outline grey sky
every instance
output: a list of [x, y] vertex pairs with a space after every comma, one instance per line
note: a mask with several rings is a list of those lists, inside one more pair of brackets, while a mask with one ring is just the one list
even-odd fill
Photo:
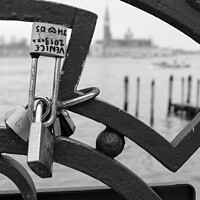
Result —
[[[109, 7], [111, 32], [114, 38], [123, 38], [125, 31], [130, 27], [135, 38], [151, 38], [155, 44], [163, 47], [182, 48], [190, 50], [200, 50], [200, 45], [195, 42], [191, 39], [169, 25], [154, 17], [140, 10], [122, 2], [118, 0], [53, 0], [56, 2], [67, 4], [89, 10], [94, 12], [98, 15], [98, 19], [93, 41], [97, 39], [101, 39], [103, 31], [103, 21], [106, 4], [106, 1]], [[15, 35], [16, 38], [25, 37], [30, 39], [31, 31], [31, 23], [22, 23], [18, 24], [17, 22], [0, 22], [0, 23], [3, 28], [1, 28], [0, 34], [4, 36], [7, 40]]]

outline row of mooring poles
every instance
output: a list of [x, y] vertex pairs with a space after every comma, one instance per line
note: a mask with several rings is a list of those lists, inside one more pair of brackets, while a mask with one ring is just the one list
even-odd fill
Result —
[[[185, 85], [185, 79], [183, 76], [181, 79], [181, 103], [182, 110], [184, 110], [184, 106], [189, 105], [191, 104], [192, 84], [192, 77], [190, 74], [187, 79], [187, 80], [186, 84]], [[172, 101], [173, 85], [173, 81], [174, 79], [172, 75], [171, 75], [169, 79], [169, 93], [168, 106], [168, 110], [167, 115], [169, 116], [171, 112], [171, 109], [173, 105]], [[197, 110], [199, 109], [200, 91], [200, 81], [198, 78], [197, 82], [196, 99], [196, 104], [195, 106]], [[186, 85], [187, 83], [187, 89], [186, 100], [185, 97], [185, 88]]]
[[[151, 99], [150, 106], [151, 104], [150, 109], [150, 125], [153, 126], [154, 122], [154, 107], [155, 91], [155, 83], [154, 79], [151, 83]], [[140, 94], [140, 79], [138, 76], [137, 80], [136, 89], [136, 102], [135, 117], [137, 117], [138, 119], [139, 114], [139, 110]], [[125, 76], [124, 81], [125, 95], [124, 106], [124, 110], [127, 111], [128, 111], [128, 99], [129, 85], [129, 81], [128, 76]]]
[[[192, 82], [192, 77], [193, 76], [189, 75], [187, 81], [187, 91], [186, 100], [185, 97], [185, 86], [186, 86], [184, 77], [181, 78], [181, 103], [179, 104], [178, 105], [180, 109], [178, 110], [181, 112], [181, 116], [184, 112], [184, 107], [189, 105], [190, 103], [191, 105]], [[156, 81], [152, 80], [151, 85], [151, 89], [150, 112], [150, 125], [153, 126], [154, 124], [154, 114], [155, 86], [155, 82]], [[170, 115], [172, 111], [172, 107], [176, 106], [176, 104], [173, 104], [172, 99], [173, 88], [173, 84], [174, 78], [172, 74], [169, 78], [169, 94], [168, 105], [167, 116], [171, 116]], [[137, 80], [136, 89], [136, 102], [135, 117], [137, 117], [138, 119], [139, 113], [140, 93], [140, 79], [138, 76]], [[125, 93], [124, 110], [127, 111], [128, 111], [128, 105], [129, 107], [128, 101], [129, 81], [128, 77], [127, 75], [124, 79], [125, 87]], [[198, 78], [197, 82], [196, 99], [196, 103], [195, 107], [196, 111], [199, 111], [200, 90], [200, 81]]]

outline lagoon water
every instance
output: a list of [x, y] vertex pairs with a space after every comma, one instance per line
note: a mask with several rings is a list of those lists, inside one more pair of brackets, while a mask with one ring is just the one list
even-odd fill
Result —
[[[94, 86], [100, 88], [100, 98], [113, 104], [123, 109], [124, 93], [124, 86], [123, 81], [126, 74], [129, 78], [130, 85], [129, 90], [129, 113], [135, 116], [136, 92], [136, 80], [139, 76], [141, 80], [140, 102], [139, 109], [139, 119], [149, 125], [150, 117], [150, 86], [153, 79], [155, 80], [155, 122], [153, 128], [166, 138], [170, 142], [175, 136], [188, 122], [174, 117], [166, 118], [169, 87], [169, 75], [174, 74], [173, 102], [181, 102], [181, 77], [187, 79], [188, 75], [192, 75], [193, 80], [192, 85], [192, 103], [196, 104], [196, 83], [198, 78], [200, 78], [200, 55], [186, 55], [182, 56], [145, 59], [119, 58], [87, 58], [87, 59], [78, 89]], [[149, 183], [172, 182], [184, 182], [193, 184], [200, 195], [200, 151], [198, 150], [182, 168], [177, 173], [173, 173], [166, 169], [156, 160], [145, 151], [132, 142], [126, 139], [125, 150], [116, 159], [125, 165], [144, 180]], [[0, 94], [1, 125], [4, 125], [3, 119], [5, 112], [19, 105], [27, 105], [31, 58], [0, 58], [0, 86], [1, 96]], [[53, 167], [53, 178], [49, 179], [43, 179], [39, 178], [28, 169], [25, 156], [14, 156], [28, 171], [31, 175], [35, 183], [37, 188], [57, 188], [83, 186], [87, 186], [102, 185], [102, 183], [88, 176], [69, 168], [56, 164]], [[104, 125], [98, 123], [73, 113], [70, 114], [76, 125], [76, 131], [72, 138], [76, 139], [95, 148], [95, 142], [99, 132], [104, 129]], [[39, 62], [37, 89], [37, 95], [51, 96], [51, 92], [54, 63], [53, 59], [42, 58]], [[179, 63], [184, 62], [190, 64], [190, 68], [178, 69], [163, 69], [153, 64], [165, 61], [171, 63], [175, 60]], [[17, 189], [15, 185], [5, 177], [0, 175], [0, 190]], [[185, 101], [187, 92], [185, 88]]]

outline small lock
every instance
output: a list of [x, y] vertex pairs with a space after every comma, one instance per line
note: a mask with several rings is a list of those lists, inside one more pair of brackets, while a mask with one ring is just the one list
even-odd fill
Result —
[[61, 127], [59, 118], [57, 116], [54, 121], [54, 122], [50, 128], [50, 130], [53, 134], [55, 136], [61, 136], [62, 135], [61, 131]]
[[[21, 106], [16, 107], [18, 108], [6, 112], [5, 115], [4, 119], [6, 126], [16, 133], [16, 134], [26, 142], [28, 141], [29, 137], [30, 125], [30, 121], [29, 119], [27, 106], [25, 107], [21, 105]], [[49, 104], [49, 100], [47, 98], [43, 97], [37, 96], [35, 100], [42, 100], [45, 104], [45, 111], [42, 116], [44, 118], [47, 116], [50, 110]]]
[[61, 134], [62, 136], [69, 137], [75, 132], [76, 127], [68, 112], [66, 112], [68, 111], [63, 109], [59, 112], [58, 117], [60, 122]]
[[47, 127], [51, 126], [53, 123], [56, 117], [57, 105], [58, 90], [59, 86], [61, 66], [61, 58], [65, 57], [66, 53], [67, 46], [66, 42], [67, 34], [67, 27], [59, 25], [47, 23], [39, 22], [34, 22], [32, 28], [32, 32], [30, 48], [30, 54], [32, 58], [31, 71], [29, 90], [28, 108], [29, 112], [29, 118], [31, 122], [33, 122], [34, 98], [35, 100], [36, 82], [37, 76], [38, 60], [40, 56], [56, 57], [55, 58], [55, 64], [54, 75], [52, 95], [51, 112], [51, 114], [48, 120], [44, 122]]
[[7, 127], [11, 129], [21, 138], [25, 141], [27, 142], [29, 138], [30, 124], [29, 118], [28, 116], [28, 112], [26, 108], [22, 106], [18, 106], [15, 110], [8, 111], [5, 115], [5, 119], [4, 120]]
[[43, 104], [42, 101], [39, 101], [36, 106], [35, 118], [35, 122], [32, 122], [30, 128], [30, 132], [28, 150], [28, 157], [27, 161], [29, 166], [32, 170], [34, 172], [39, 176], [42, 178], [47, 178], [52, 177], [53, 154], [54, 143], [54, 139], [52, 135], [42, 121]]

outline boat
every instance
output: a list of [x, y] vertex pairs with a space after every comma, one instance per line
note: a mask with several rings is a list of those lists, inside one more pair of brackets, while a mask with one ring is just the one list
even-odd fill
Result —
[[186, 64], [185, 62], [178, 63], [175, 59], [173, 63], [169, 63], [165, 61], [160, 62], [158, 63], [154, 63], [154, 65], [164, 69], [169, 69], [167, 68], [174, 69], [178, 69], [189, 68], [190, 66], [190, 64]]

